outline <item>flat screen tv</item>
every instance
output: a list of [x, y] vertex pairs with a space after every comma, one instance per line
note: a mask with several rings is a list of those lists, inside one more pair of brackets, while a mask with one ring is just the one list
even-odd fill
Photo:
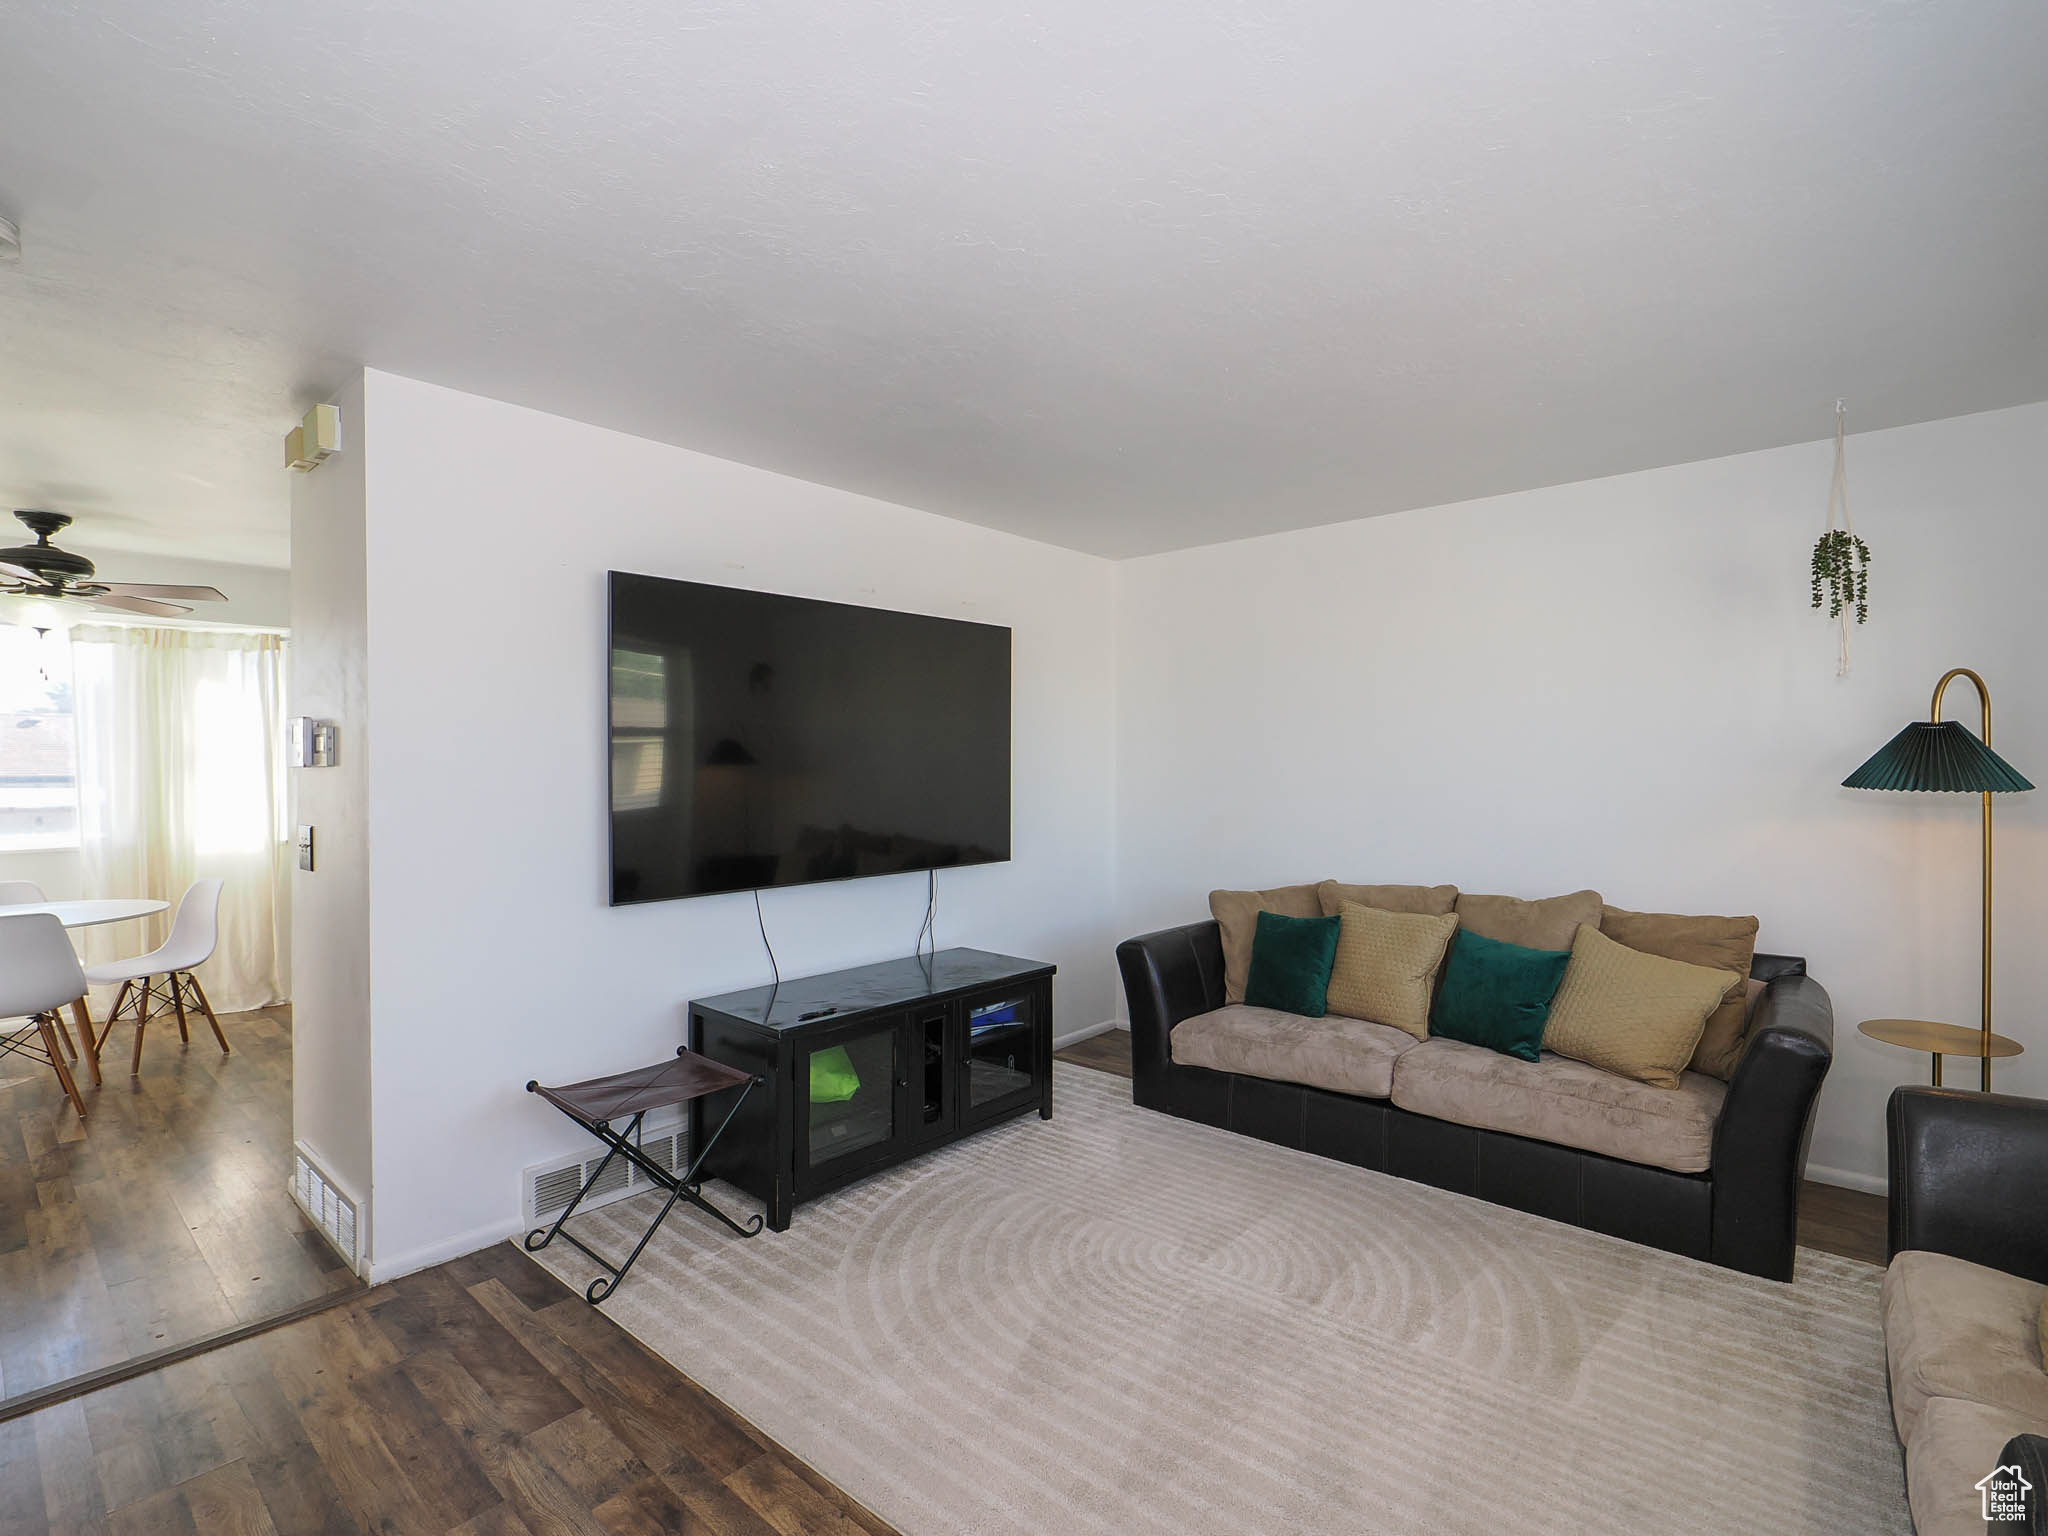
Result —
[[1011, 722], [1011, 631], [1004, 627], [612, 571], [610, 575], [609, 700], [611, 903], [615, 905], [1001, 861], [1010, 858]]

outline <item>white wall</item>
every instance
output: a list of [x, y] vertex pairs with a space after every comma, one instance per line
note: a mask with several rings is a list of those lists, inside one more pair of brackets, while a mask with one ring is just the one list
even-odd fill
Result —
[[[1205, 915], [1207, 890], [1319, 879], [1438, 883], [1538, 897], [1590, 885], [1624, 907], [1760, 915], [1762, 948], [1804, 954], [1836, 1002], [1836, 1058], [1821, 1104], [1811, 1161], [1841, 1180], [1882, 1180], [1884, 1099], [1895, 1083], [1925, 1080], [1927, 1060], [1858, 1036], [1858, 1019], [1895, 1015], [1977, 1022], [1977, 800], [1851, 792], [1838, 782], [1910, 719], [1925, 718], [1933, 682], [1952, 664], [1976, 667], [1994, 690], [1996, 748], [2048, 787], [2048, 673], [2042, 669], [2040, 578], [2048, 568], [2048, 404], [1853, 437], [1848, 450], [1854, 520], [1873, 549], [1871, 623], [1856, 634], [1853, 676], [1834, 676], [1835, 631], [1808, 607], [1806, 559], [1824, 523], [1832, 444], [1812, 444], [1134, 560], [1120, 567], [1117, 929], [1128, 934]], [[2030, 1054], [1997, 1070], [2002, 1089], [2048, 1094], [2047, 953], [2035, 941], [2048, 916], [2048, 793], [1998, 799], [1998, 1028], [2023, 1040]], [[1947, 712], [1975, 726], [1977, 702], [1965, 682], [1950, 689]], [[1976, 1080], [1968, 1062], [1950, 1062], [1950, 1082]]]
[[308, 822], [316, 827], [316, 870], [293, 872], [294, 1133], [359, 1204], [372, 1195], [369, 777], [370, 753], [365, 546], [365, 475], [373, 434], [365, 429], [361, 379], [337, 396], [349, 447], [314, 472], [292, 477], [291, 651], [288, 696], [291, 713], [336, 720], [340, 727], [337, 765], [290, 770], [293, 826]]
[[[377, 733], [370, 747], [375, 1275], [395, 1274], [504, 1236], [517, 1225], [522, 1167], [586, 1140], [521, 1085], [586, 1077], [658, 1060], [682, 1040], [687, 999], [769, 980], [750, 896], [734, 895], [612, 909], [606, 905], [605, 570], [615, 568], [1006, 624], [1014, 627], [1014, 861], [940, 874], [939, 940], [1056, 961], [1057, 1029], [1067, 1033], [1113, 1014], [1114, 568], [1109, 562], [562, 419], [372, 371], [355, 443], [368, 467], [368, 659]], [[767, 892], [762, 900], [786, 976], [909, 954], [924, 910], [925, 880], [905, 875]], [[295, 542], [295, 574], [313, 571]]]

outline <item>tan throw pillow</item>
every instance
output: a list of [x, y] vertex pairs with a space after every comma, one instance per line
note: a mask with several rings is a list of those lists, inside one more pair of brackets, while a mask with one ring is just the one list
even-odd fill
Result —
[[[1606, 906], [1599, 923], [1602, 934], [1637, 951], [1736, 974], [1744, 982], [1748, 981], [1759, 925], [1756, 917], [1723, 917], [1634, 912]], [[1732, 984], [1722, 1003], [1708, 1019], [1690, 1067], [1725, 1081], [1731, 1078], [1742, 1054], [1746, 1033], [1747, 993], [1743, 984]]]
[[1209, 899], [1211, 911], [1220, 928], [1224, 961], [1227, 1003], [1236, 1004], [1243, 1001], [1259, 910], [1265, 910], [1292, 917], [1323, 917], [1314, 883], [1258, 891], [1212, 890]]
[[1353, 903], [1383, 911], [1438, 916], [1453, 913], [1459, 890], [1454, 884], [1430, 887], [1407, 885], [1356, 885], [1324, 880], [1317, 888], [1323, 916], [1340, 916], [1345, 903]]
[[1434, 982], [1459, 921], [1454, 915], [1429, 915], [1386, 911], [1350, 901], [1342, 904], [1340, 933], [1327, 991], [1326, 1011], [1395, 1027], [1421, 1039], [1427, 1039]]
[[1565, 895], [1534, 901], [1500, 895], [1459, 894], [1455, 907], [1462, 928], [1486, 938], [1534, 949], [1556, 952], [1571, 949], [1580, 924], [1600, 925], [1603, 902], [1596, 891], [1585, 890]]
[[1707, 1019], [1740, 978], [1730, 973], [1645, 954], [1603, 936], [1597, 927], [1587, 923], [1579, 928], [1565, 975], [1552, 1002], [1542, 1048], [1661, 1088], [1678, 1089], [1680, 1072], [1691, 1059]]

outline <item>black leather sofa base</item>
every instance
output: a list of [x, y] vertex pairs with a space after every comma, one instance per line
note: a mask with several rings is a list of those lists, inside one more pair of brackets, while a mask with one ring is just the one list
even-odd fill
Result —
[[1832, 1011], [1827, 995], [1796, 957], [1757, 955], [1751, 974], [1766, 983], [1747, 1050], [1717, 1122], [1709, 1173], [1683, 1174], [1545, 1142], [1416, 1115], [1386, 1101], [1173, 1063], [1168, 1042], [1173, 1024], [1224, 1005], [1220, 935], [1212, 920], [1127, 940], [1116, 951], [1132, 1020], [1133, 1098], [1141, 1106], [1772, 1279], [1792, 1279], [1796, 1246], [1797, 1201], [1818, 1090], [1831, 1061]]

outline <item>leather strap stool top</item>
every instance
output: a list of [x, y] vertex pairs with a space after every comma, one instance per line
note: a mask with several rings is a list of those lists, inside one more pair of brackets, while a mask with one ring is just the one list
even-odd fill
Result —
[[[757, 1213], [749, 1225], [741, 1226], [703, 1196], [697, 1174], [705, 1158], [760, 1079], [679, 1046], [675, 1059], [617, 1074], [550, 1088], [530, 1079], [525, 1086], [607, 1145], [606, 1155], [549, 1229], [534, 1228], [523, 1240], [528, 1251], [538, 1251], [560, 1236], [607, 1272], [587, 1287], [586, 1299], [596, 1305], [613, 1292], [679, 1200], [704, 1211], [744, 1238], [760, 1232], [764, 1219]], [[566, 1231], [563, 1225], [602, 1178], [615, 1156], [623, 1156], [655, 1184], [670, 1191], [669, 1198], [623, 1263], [615, 1265]], [[646, 1157], [635, 1142], [646, 1113], [735, 1088], [740, 1090], [731, 1108], [697, 1151], [687, 1171], [678, 1176]], [[613, 1125], [621, 1119], [627, 1121], [622, 1131]]]
[[603, 1122], [677, 1104], [753, 1081], [748, 1074], [681, 1047], [675, 1060], [554, 1088], [529, 1082], [528, 1089], [580, 1122]]

